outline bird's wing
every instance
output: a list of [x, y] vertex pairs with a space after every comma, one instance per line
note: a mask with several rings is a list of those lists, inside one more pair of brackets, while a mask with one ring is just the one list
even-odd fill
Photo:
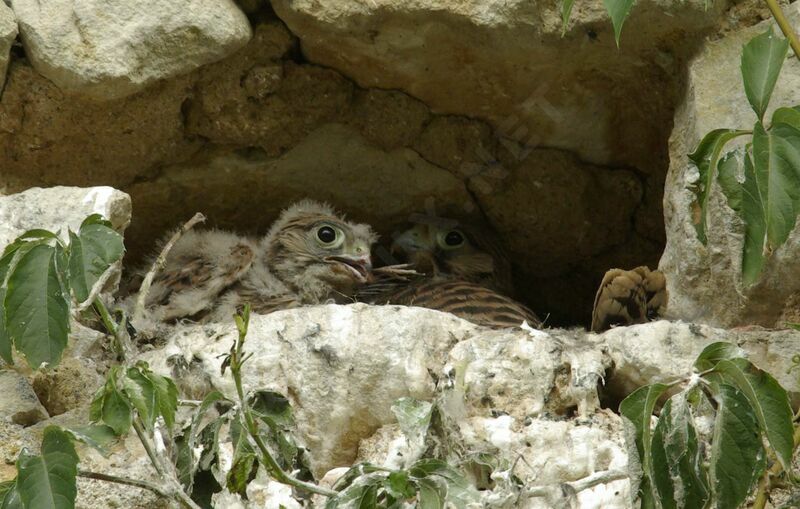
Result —
[[377, 303], [385, 300], [408, 286], [414, 282], [427, 278], [428, 276], [413, 269], [407, 264], [397, 264], [373, 269], [371, 273], [372, 280], [356, 292], [355, 299], [360, 302], [373, 303]]
[[200, 250], [193, 252], [184, 249], [169, 257], [165, 269], [156, 276], [147, 303], [148, 307], [163, 321], [192, 317], [211, 307], [223, 292], [238, 282], [251, 266], [254, 258], [254, 250], [247, 242], [233, 243], [221, 250], [217, 250], [212, 254]]
[[644, 265], [633, 270], [640, 273], [643, 279], [643, 287], [645, 291], [647, 318], [651, 320], [656, 318], [665, 312], [668, 304], [668, 293], [666, 285], [666, 277], [663, 272], [657, 270], [651, 271]]
[[593, 308], [591, 329], [595, 332], [606, 330], [615, 325], [628, 325], [645, 322], [656, 317], [663, 312], [666, 307], [668, 298], [666, 287], [666, 279], [663, 273], [659, 271], [650, 271], [645, 265], [629, 271], [618, 269], [612, 269], [606, 272], [597, 292]]
[[524, 320], [534, 327], [540, 327], [542, 322], [534, 312], [522, 304], [493, 290], [471, 282], [446, 280], [447, 281], [428, 281], [414, 283], [388, 297], [381, 303], [422, 307], [450, 313], [473, 323], [494, 328], [502, 328], [519, 327]]

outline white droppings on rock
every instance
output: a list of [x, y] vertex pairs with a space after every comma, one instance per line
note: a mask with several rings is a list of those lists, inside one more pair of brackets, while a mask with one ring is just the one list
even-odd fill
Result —
[[292, 487], [288, 485], [277, 482], [268, 477], [263, 466], [259, 466], [256, 477], [250, 482], [247, 485], [246, 491], [248, 500], [247, 507], [251, 508], [268, 509], [301, 509], [303, 506], [292, 496]]
[[513, 437], [512, 426], [514, 422], [514, 418], [508, 415], [504, 415], [496, 418], [483, 419], [484, 433], [490, 443], [499, 450], [507, 454], [513, 442]]

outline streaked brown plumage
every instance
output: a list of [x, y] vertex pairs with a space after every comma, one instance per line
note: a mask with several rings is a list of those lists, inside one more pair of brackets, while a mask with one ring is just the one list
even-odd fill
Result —
[[666, 309], [668, 298], [666, 286], [666, 279], [663, 273], [659, 271], [651, 271], [647, 266], [641, 266], [632, 270], [612, 269], [606, 272], [596, 295], [593, 309], [591, 331], [600, 332], [616, 325], [629, 325], [639, 323], [644, 323], [657, 317]]
[[414, 269], [423, 275], [415, 279], [384, 278], [364, 288], [359, 294], [359, 299], [376, 304], [390, 304], [422, 307], [450, 313], [477, 324], [495, 328], [519, 327], [526, 320], [530, 326], [539, 327], [542, 323], [532, 310], [502, 293], [511, 291], [511, 278], [510, 263], [492, 236], [475, 228], [434, 223], [420, 223], [398, 235], [392, 246], [392, 252], [401, 256]]
[[525, 321], [533, 327], [539, 327], [542, 323], [535, 313], [520, 303], [493, 290], [468, 281], [454, 280], [424, 280], [411, 283], [405, 288], [385, 297], [385, 303], [390, 304], [423, 307], [449, 313], [476, 324], [494, 328], [505, 328], [518, 327]]
[[215, 321], [228, 320], [236, 309], [245, 303], [250, 303], [254, 312], [263, 314], [281, 309], [326, 302], [351, 302], [355, 290], [367, 282], [371, 268], [370, 246], [377, 239], [369, 226], [346, 221], [329, 206], [310, 201], [302, 201], [285, 210], [264, 238], [259, 240], [219, 231], [190, 231], [181, 238], [171, 251], [164, 269], [155, 280], [147, 299], [148, 312], [155, 321], [170, 321], [187, 318]]

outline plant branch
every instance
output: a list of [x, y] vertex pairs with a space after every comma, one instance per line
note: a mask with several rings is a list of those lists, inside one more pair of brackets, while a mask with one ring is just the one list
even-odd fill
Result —
[[88, 471], [80, 470], [77, 475], [80, 477], [104, 481], [136, 487], [148, 490], [163, 498], [171, 498], [169, 494], [164, 491], [158, 486], [149, 482], [106, 474]]
[[146, 434], [143, 426], [140, 422], [138, 416], [133, 422], [133, 427], [151, 462], [159, 475], [163, 478], [165, 473], [158, 456], [156, 454], [154, 448]]
[[[768, 500], [768, 493], [771, 486], [771, 477], [780, 475], [783, 470], [783, 467], [780, 461], [775, 461], [775, 462], [770, 469], [766, 470], [759, 481], [758, 487], [753, 505], [753, 509], [764, 509]], [[795, 450], [800, 444], [800, 426], [794, 427], [793, 441]]]
[[239, 335], [231, 350], [229, 360], [231, 372], [239, 400], [239, 411], [244, 421], [246, 429], [251, 440], [261, 453], [261, 461], [271, 477], [279, 482], [316, 494], [332, 497], [339, 495], [336, 491], [320, 487], [315, 484], [296, 479], [284, 471], [274, 458], [258, 432], [258, 425], [252, 414], [244, 393], [241, 376], [241, 368], [247, 357], [243, 355], [242, 347], [247, 333], [247, 327], [249, 319], [249, 308], [246, 308], [242, 316], [237, 316], [236, 318]]
[[108, 282], [112, 275], [118, 272], [121, 268], [121, 259], [110, 265], [92, 287], [88, 296], [83, 302], [79, 303], [74, 309], [76, 313], [80, 313], [92, 305]]
[[97, 297], [93, 304], [109, 334], [113, 335], [114, 341], [114, 348], [118, 356], [126, 366], [129, 359], [133, 358], [134, 354], [134, 348], [130, 341], [126, 328], [126, 320], [124, 316], [121, 323], [117, 324], [111, 315], [101, 298]]
[[607, 470], [592, 474], [584, 478], [574, 481], [549, 485], [539, 486], [533, 486], [526, 489], [525, 494], [529, 497], [537, 497], [546, 496], [550, 494], [554, 488], [560, 487], [563, 493], [568, 496], [573, 496], [579, 492], [601, 484], [607, 484], [619, 480], [629, 478], [628, 473], [622, 470]]
[[205, 221], [206, 219], [204, 215], [198, 212], [180, 228], [175, 233], [164, 246], [145, 277], [139, 290], [139, 293], [133, 315], [134, 324], [143, 317], [147, 297], [156, 274], [165, 266], [168, 254], [183, 234], [184, 234], [197, 224]]
[[784, 35], [788, 40], [797, 58], [800, 59], [800, 41], [778, 3], [777, 0], [765, 0], [766, 3], [771, 13]]

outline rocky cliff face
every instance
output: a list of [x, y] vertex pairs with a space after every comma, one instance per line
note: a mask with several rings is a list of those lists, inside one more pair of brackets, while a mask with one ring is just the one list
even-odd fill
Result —
[[[708, 248], [699, 244], [692, 227], [690, 182], [697, 175], [685, 156], [709, 129], [752, 124], [738, 77], [739, 50], [766, 15], [755, 2], [638, 1], [617, 49], [608, 19], [597, 4], [579, 1], [563, 37], [557, 1], [291, 0], [131, 2], [48, 2], [44, 11], [31, 0], [0, 1], [0, 83], [0, 202], [0, 248], [27, 228], [73, 229], [89, 213], [101, 213], [125, 233], [129, 264], [137, 263], [161, 234], [201, 210], [215, 226], [262, 234], [284, 206], [303, 197], [328, 200], [357, 220], [370, 222], [388, 238], [417, 212], [480, 223], [494, 230], [512, 256], [519, 295], [552, 324], [585, 325], [599, 278], [607, 268], [659, 264], [668, 275], [671, 319], [594, 335], [575, 328], [506, 332], [488, 331], [430, 309], [327, 305], [253, 318], [252, 332], [259, 345], [245, 384], [286, 393], [297, 412], [297, 438], [310, 450], [312, 471], [329, 480], [357, 459], [396, 466], [415, 458], [390, 409], [400, 396], [444, 402], [444, 417], [463, 424], [448, 431], [460, 445], [517, 464], [531, 489], [522, 495], [527, 507], [629, 507], [625, 433], [615, 405], [639, 385], [686, 376], [696, 355], [711, 341], [730, 341], [743, 347], [755, 363], [775, 374], [798, 404], [800, 388], [791, 368], [800, 332], [714, 328], [751, 324], [773, 326], [800, 314], [799, 239], [797, 229], [769, 263], [761, 282], [745, 290], [740, 281], [741, 226], [716, 189], [711, 196]], [[107, 366], [104, 335], [76, 326], [62, 366], [34, 374], [0, 369], [0, 481], [15, 475], [12, 463], [22, 446], [36, 447], [45, 424], [85, 424], [88, 403]], [[167, 356], [198, 365], [208, 384], [230, 394], [230, 380], [219, 375], [219, 355], [231, 347], [232, 325], [184, 328], [169, 338], [167, 346], [142, 355], [164, 374], [172, 373]], [[135, 438], [116, 445], [111, 459], [81, 450], [85, 468], [144, 478], [152, 474]], [[146, 492], [80, 480], [80, 507], [154, 507], [155, 499]], [[800, 66], [787, 62], [773, 104], [797, 104]], [[277, 488], [259, 477], [251, 497], [276, 501]], [[575, 491], [574, 482], [601, 473], [607, 480]], [[502, 485], [492, 503], [504, 508]]]
[[738, 20], [725, 1], [704, 9], [704, 2], [645, 2], [637, 5], [619, 49], [600, 7], [578, 4], [563, 38], [557, 2], [355, 2], [243, 2], [247, 17], [234, 3], [191, 1], [169, 3], [87, 2], [75, 10], [66, 2], [50, 2], [44, 12], [29, 0], [16, 0], [1, 10], [0, 63], [5, 62], [18, 25], [21, 44], [13, 48], [0, 107], [0, 186], [7, 194], [37, 185], [111, 185], [130, 193], [136, 213], [128, 235], [129, 261], [137, 261], [159, 235], [200, 209], [218, 226], [262, 233], [281, 207], [304, 195], [329, 201], [389, 235], [415, 212], [434, 213], [466, 221], [487, 223], [499, 233], [513, 257], [522, 298], [554, 323], [586, 323], [595, 284], [609, 266], [656, 265], [665, 241], [661, 201], [667, 166], [667, 144], [674, 108], [682, 94], [686, 62], [704, 36]]

